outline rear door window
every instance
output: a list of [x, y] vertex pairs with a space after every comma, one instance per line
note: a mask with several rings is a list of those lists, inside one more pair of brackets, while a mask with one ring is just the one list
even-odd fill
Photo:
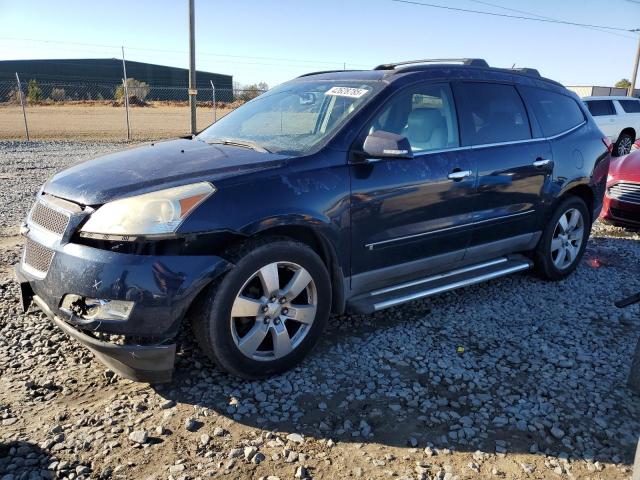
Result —
[[585, 118], [583, 113], [575, 99], [565, 95], [537, 88], [529, 87], [519, 87], [525, 96], [536, 117], [545, 136], [552, 136], [569, 130], [583, 123]]
[[638, 100], [619, 100], [619, 102], [621, 106], [626, 113], [640, 113], [640, 101]]
[[592, 116], [596, 117], [597, 116], [615, 115], [615, 110], [612, 101], [608, 100], [590, 100], [585, 102]]
[[456, 85], [454, 91], [459, 111], [462, 141], [463, 145], [479, 145], [524, 140], [532, 138], [529, 121], [523, 101], [514, 86], [502, 84], [465, 82]]

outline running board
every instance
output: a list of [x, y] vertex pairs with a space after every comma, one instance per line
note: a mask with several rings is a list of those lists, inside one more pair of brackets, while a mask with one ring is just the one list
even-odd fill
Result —
[[510, 255], [446, 272], [394, 285], [366, 293], [353, 298], [348, 301], [348, 308], [357, 313], [368, 314], [407, 302], [432, 296], [441, 293], [483, 282], [513, 273], [526, 270], [532, 267], [532, 261], [522, 255]]

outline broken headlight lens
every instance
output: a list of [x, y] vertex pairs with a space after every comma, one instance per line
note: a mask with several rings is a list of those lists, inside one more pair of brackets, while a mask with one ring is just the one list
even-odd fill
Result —
[[97, 209], [81, 229], [81, 234], [122, 235], [159, 235], [173, 233], [191, 212], [200, 204], [216, 191], [215, 187], [207, 181], [158, 191], [113, 201], [105, 204]]

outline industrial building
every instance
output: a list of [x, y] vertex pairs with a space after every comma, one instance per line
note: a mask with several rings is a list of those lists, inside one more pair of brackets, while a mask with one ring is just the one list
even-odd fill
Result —
[[[123, 64], [121, 59], [113, 58], [109, 59], [56, 59], [34, 60], [0, 60], [0, 81], [16, 81], [15, 73], [19, 74], [21, 81], [35, 80], [39, 85], [46, 86], [58, 85], [65, 88], [67, 95], [73, 96], [74, 87], [84, 97], [88, 85], [92, 86], [91, 90], [105, 99], [113, 98], [115, 86], [121, 84], [123, 76]], [[186, 88], [188, 84], [188, 69], [126, 60], [127, 77], [144, 82], [153, 87], [146, 98], [152, 100], [187, 100]], [[196, 71], [197, 88], [207, 90], [211, 96], [211, 81], [220, 93], [231, 93], [233, 80], [231, 75]], [[204, 92], [198, 95], [198, 99], [206, 100]]]

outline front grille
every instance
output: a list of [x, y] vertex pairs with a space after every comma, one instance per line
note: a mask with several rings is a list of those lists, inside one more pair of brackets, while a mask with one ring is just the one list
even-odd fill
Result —
[[617, 200], [624, 202], [636, 204], [640, 205], [640, 184], [626, 183], [618, 183], [610, 187], [608, 192], [610, 197]]
[[41, 202], [37, 202], [35, 205], [30, 217], [32, 222], [51, 232], [61, 236], [66, 231], [70, 218], [66, 215], [49, 207]]
[[28, 238], [25, 247], [24, 264], [33, 269], [46, 274], [49, 268], [55, 252], [29, 239]]
[[620, 209], [614, 208], [610, 208], [610, 212], [612, 216], [621, 220], [625, 220], [637, 223], [640, 223], [640, 214]]

